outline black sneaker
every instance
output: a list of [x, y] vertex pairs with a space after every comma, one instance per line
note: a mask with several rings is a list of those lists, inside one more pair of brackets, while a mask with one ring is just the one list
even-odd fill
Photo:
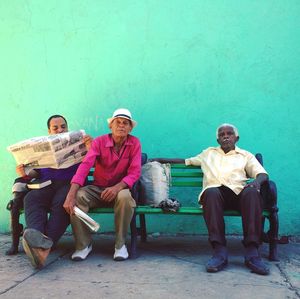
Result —
[[264, 275], [268, 275], [270, 272], [269, 268], [267, 266], [262, 260], [259, 256], [254, 256], [252, 257], [246, 257], [245, 260], [245, 265], [253, 272], [257, 274]]

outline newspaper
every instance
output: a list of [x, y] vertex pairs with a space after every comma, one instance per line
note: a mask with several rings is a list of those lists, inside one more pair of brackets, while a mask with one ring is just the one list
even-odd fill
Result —
[[16, 161], [17, 165], [24, 164], [27, 170], [35, 168], [54, 168], [58, 169], [67, 168], [82, 161], [87, 152], [87, 148], [83, 141], [83, 137], [86, 135], [84, 130], [77, 131], [74, 131], [52, 135], [31, 138], [7, 147], [7, 150], [12, 153]]
[[77, 217], [87, 225], [92, 232], [96, 232], [98, 231], [100, 227], [99, 223], [98, 223], [94, 220], [88, 215], [80, 209], [79, 208], [75, 206], [74, 208], [74, 212]]

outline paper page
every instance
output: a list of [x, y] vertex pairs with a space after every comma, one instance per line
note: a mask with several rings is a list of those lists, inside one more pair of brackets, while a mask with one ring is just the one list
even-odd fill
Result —
[[7, 147], [7, 150], [12, 153], [16, 161], [17, 165], [24, 164], [26, 168], [26, 171], [36, 168], [57, 168], [55, 169], [67, 168], [82, 161], [87, 152], [86, 146], [83, 141], [83, 137], [86, 135], [84, 129], [79, 131], [75, 131], [52, 135], [31, 138]]

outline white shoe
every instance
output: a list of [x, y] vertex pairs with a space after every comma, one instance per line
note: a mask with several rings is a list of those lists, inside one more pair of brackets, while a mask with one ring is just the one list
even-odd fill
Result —
[[125, 245], [124, 245], [119, 249], [115, 248], [115, 251], [113, 259], [116, 261], [123, 261], [127, 259], [128, 259], [128, 253], [127, 249]]
[[77, 250], [72, 254], [71, 259], [74, 261], [82, 261], [86, 259], [89, 254], [92, 250], [92, 244], [91, 244], [85, 248], [81, 250]]

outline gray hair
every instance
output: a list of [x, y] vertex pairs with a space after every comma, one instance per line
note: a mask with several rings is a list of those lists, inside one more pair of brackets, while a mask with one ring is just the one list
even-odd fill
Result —
[[230, 127], [232, 128], [234, 132], [236, 137], [240, 136], [239, 135], [237, 128], [233, 125], [228, 123], [224, 123], [222, 124], [218, 127], [216, 131], [216, 136], [218, 140], [218, 132], [220, 128], [225, 127]]

